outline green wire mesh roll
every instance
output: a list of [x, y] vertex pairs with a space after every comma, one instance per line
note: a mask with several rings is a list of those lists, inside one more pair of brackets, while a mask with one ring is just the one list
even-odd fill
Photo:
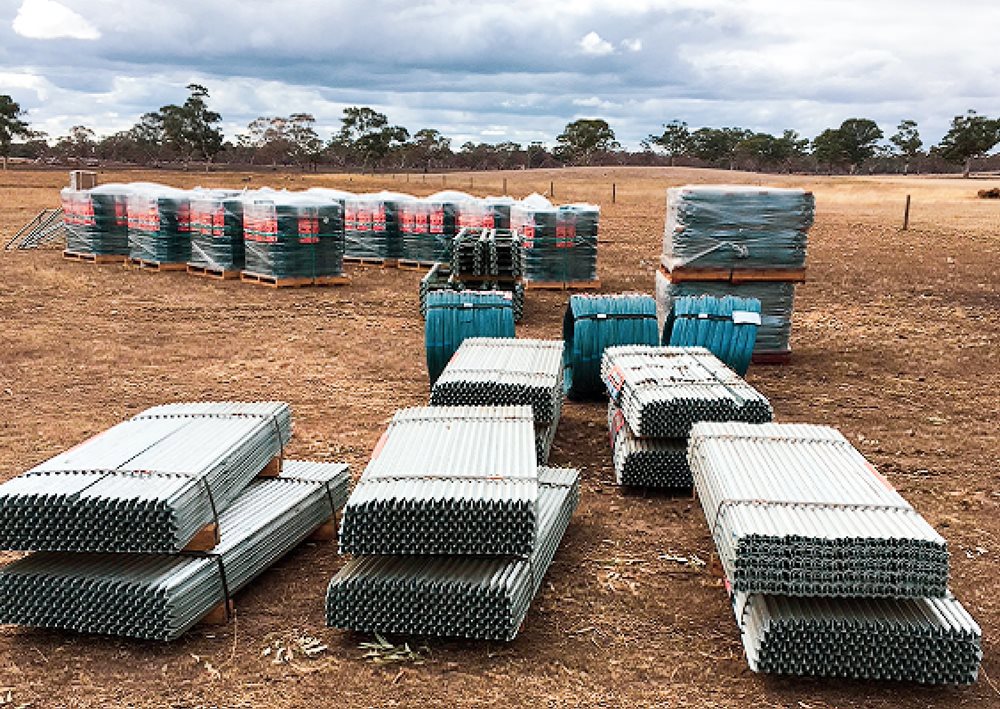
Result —
[[127, 212], [127, 197], [131, 189], [127, 184], [108, 184], [88, 190], [73, 190], [66, 188], [60, 191], [67, 250], [75, 253], [101, 255], [129, 255]]
[[190, 229], [190, 192], [152, 183], [132, 183], [132, 191], [127, 198], [129, 256], [134, 259], [165, 264], [183, 264], [188, 262], [191, 252]]
[[467, 337], [515, 337], [512, 297], [510, 293], [494, 291], [432, 291], [427, 294], [427, 310], [425, 326], [425, 346], [429, 378], [432, 386], [451, 357]]
[[472, 196], [462, 192], [452, 191], [442, 191], [425, 198], [399, 203], [400, 228], [402, 243], [402, 251], [401, 258], [429, 263], [448, 259], [451, 252], [452, 242], [458, 230], [458, 217], [464, 203], [476, 200]]
[[741, 298], [729, 295], [720, 298], [702, 295], [697, 297], [687, 296], [675, 299], [663, 331], [663, 344], [676, 347], [689, 346], [700, 346], [706, 348], [741, 376], [745, 375], [750, 365], [758, 328], [761, 322], [761, 304], [757, 298]]
[[343, 269], [344, 243], [342, 213], [339, 203], [315, 194], [276, 193], [267, 195], [265, 199], [248, 199], [244, 205], [244, 227], [246, 254], [245, 273], [278, 279], [295, 278], [313, 278], [342, 275]]

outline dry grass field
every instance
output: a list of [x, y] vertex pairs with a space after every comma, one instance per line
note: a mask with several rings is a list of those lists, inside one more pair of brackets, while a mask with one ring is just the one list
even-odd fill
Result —
[[[155, 172], [101, 174], [101, 181], [154, 180], [177, 186], [383, 187], [426, 195], [444, 186], [485, 194], [500, 192], [502, 178], [516, 197], [555, 185], [555, 201], [598, 201], [603, 208], [600, 271], [605, 291], [652, 290], [663, 225], [666, 187], [689, 182], [742, 182], [804, 186], [817, 194], [817, 221], [809, 239], [809, 281], [797, 291], [791, 365], [753, 368], [748, 379], [772, 400], [779, 420], [830, 424], [842, 430], [950, 542], [954, 591], [983, 627], [985, 656], [979, 682], [965, 689], [759, 676], [748, 671], [726, 593], [711, 572], [670, 560], [676, 556], [708, 558], [713, 546], [701, 510], [690, 498], [625, 492], [613, 486], [603, 405], [567, 403], [551, 462], [582, 470], [581, 504], [518, 639], [507, 645], [428, 639], [424, 664], [376, 666], [362, 659], [364, 637], [323, 627], [326, 582], [342, 563], [334, 543], [307, 544], [281, 561], [237, 597], [237, 620], [225, 627], [197, 627], [176, 643], [160, 644], [0, 627], [0, 704], [50, 706], [290, 707], [295, 706], [913, 707], [1000, 706], [1000, 605], [994, 583], [1000, 557], [1000, 478], [997, 471], [1000, 397], [1000, 202], [976, 199], [976, 190], [997, 182], [937, 178], [781, 177], [696, 169], [588, 169], [396, 178], [325, 175]], [[356, 477], [394, 409], [427, 401], [422, 324], [416, 307], [419, 273], [352, 267], [350, 287], [282, 290], [62, 261], [57, 251], [0, 252], [0, 479], [5, 479], [152, 404], [192, 398], [282, 399], [292, 403], [297, 426], [289, 455], [349, 462]], [[65, 172], [0, 171], [0, 235], [7, 235], [42, 207], [55, 206]], [[566, 294], [530, 292], [519, 336], [559, 338]], [[303, 634], [319, 636], [330, 648], [319, 656], [277, 664], [261, 652], [272, 643], [292, 644]], [[913, 195], [911, 230], [900, 232], [904, 197]], [[618, 204], [611, 204], [611, 182], [617, 183]]]

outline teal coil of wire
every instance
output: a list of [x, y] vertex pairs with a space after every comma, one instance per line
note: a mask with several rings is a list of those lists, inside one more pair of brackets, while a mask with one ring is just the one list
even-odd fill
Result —
[[425, 326], [425, 341], [426, 357], [430, 383], [433, 385], [454, 353], [465, 339], [471, 337], [502, 337], [511, 338], [515, 336], [514, 319], [511, 293], [495, 291], [432, 291], [427, 294], [427, 310]]
[[600, 366], [605, 347], [621, 345], [658, 345], [659, 341], [655, 300], [645, 294], [624, 294], [592, 295], [580, 294], [571, 296], [564, 318], [563, 328], [564, 350], [564, 384], [567, 395], [572, 399], [598, 398], [605, 394], [605, 388], [600, 376]]
[[758, 330], [761, 323], [761, 302], [755, 298], [742, 298], [730, 295], [721, 297], [703, 296], [696, 297], [688, 296], [675, 299], [664, 327], [663, 344], [674, 346], [700, 346], [705, 347], [742, 377], [749, 368]]

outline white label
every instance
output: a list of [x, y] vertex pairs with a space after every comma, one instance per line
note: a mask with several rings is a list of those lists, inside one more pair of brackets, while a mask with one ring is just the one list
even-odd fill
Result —
[[596, 315], [596, 319], [601, 320], [607, 319], [607, 314], [605, 313], [599, 313]]
[[738, 325], [745, 324], [761, 325], [761, 320], [760, 313], [751, 311], [733, 311], [732, 316], [733, 323]]

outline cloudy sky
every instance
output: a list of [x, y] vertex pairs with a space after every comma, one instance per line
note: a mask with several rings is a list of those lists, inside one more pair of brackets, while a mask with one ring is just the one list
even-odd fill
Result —
[[938, 140], [952, 117], [970, 108], [1000, 116], [1000, 54], [997, 50], [1000, 4], [992, 0], [621, 0], [467, 0], [0, 0], [0, 94], [9, 93], [26, 109], [32, 126], [57, 137], [79, 123], [105, 134], [130, 127], [141, 113], [186, 98], [185, 85], [195, 80], [209, 87], [212, 107], [223, 114], [226, 134], [233, 137], [257, 116], [312, 112], [324, 138], [337, 129], [343, 107], [368, 104], [411, 130], [434, 126], [456, 141], [552, 141], [568, 121], [583, 117], [607, 119], [622, 143], [631, 147], [675, 117], [695, 126], [733, 125], [774, 132], [791, 127], [809, 137], [852, 116], [871, 117], [889, 134], [901, 118], [917, 119], [926, 143]]

